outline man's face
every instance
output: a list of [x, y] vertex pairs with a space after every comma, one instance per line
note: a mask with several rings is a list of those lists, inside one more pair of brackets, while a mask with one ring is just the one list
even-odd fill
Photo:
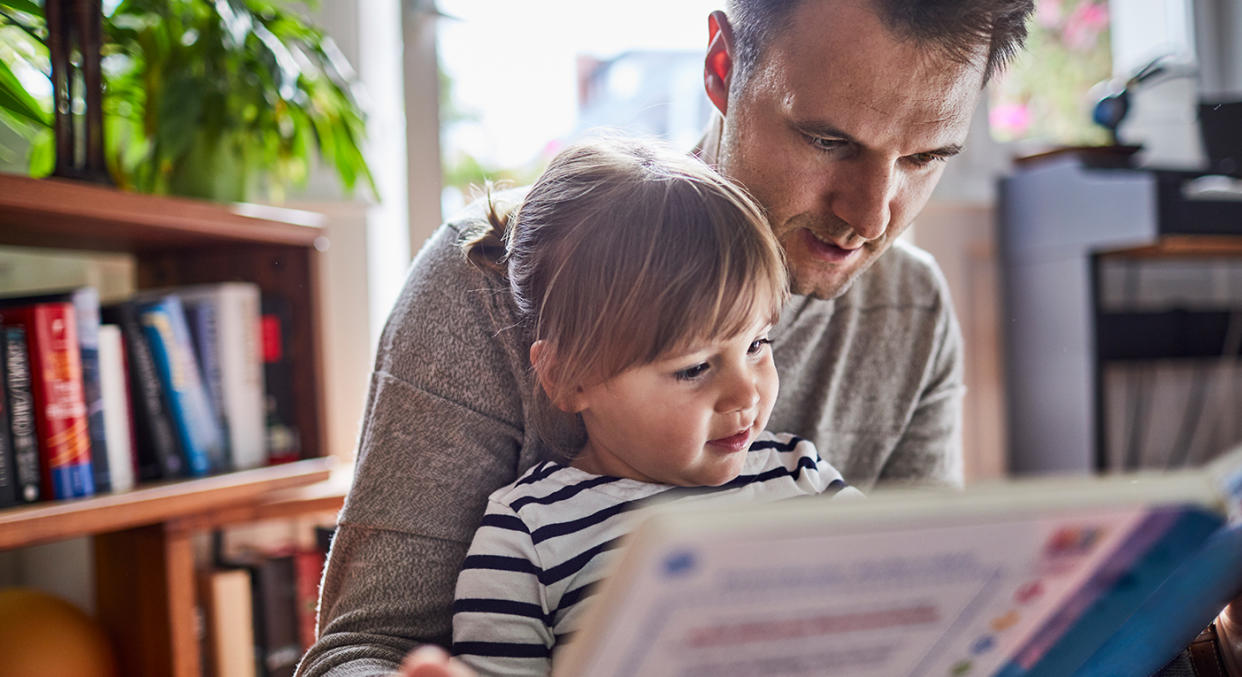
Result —
[[945, 160], [961, 150], [982, 84], [985, 51], [982, 46], [970, 66], [953, 61], [934, 48], [893, 36], [864, 2], [800, 1], [789, 27], [769, 44], [744, 83], [734, 82], [729, 91], [718, 162], [724, 173], [743, 184], [764, 205], [776, 235], [786, 250], [794, 292], [824, 298], [836, 298], [901, 234], [925, 204], [943, 170]]

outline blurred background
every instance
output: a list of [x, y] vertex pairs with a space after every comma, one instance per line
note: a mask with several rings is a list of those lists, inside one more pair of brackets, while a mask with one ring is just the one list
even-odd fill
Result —
[[[966, 343], [968, 392], [964, 417], [968, 483], [1027, 473], [1099, 473], [1200, 464], [1242, 440], [1242, 2], [1236, 0], [1038, 0], [1027, 51], [983, 96], [964, 154], [951, 162], [931, 202], [906, 237], [935, 255], [949, 282]], [[272, 203], [322, 214], [329, 247], [319, 255], [320, 321], [326, 449], [347, 460], [353, 451], [377, 338], [414, 255], [438, 224], [477, 197], [484, 182], [530, 183], [560, 147], [599, 125], [659, 136], [690, 149], [713, 111], [701, 87], [710, 0], [634, 0], [615, 7], [567, 0], [326, 0], [313, 4], [242, 0], [160, 2], [103, 1], [106, 151], [113, 180], [128, 189], [226, 202]], [[0, 173], [46, 175], [54, 166], [48, 52], [32, 17], [42, 3], [0, 0], [0, 81], [8, 94], [0, 111]], [[0, 290], [14, 292], [77, 284], [94, 284], [106, 299], [133, 292], [133, 256], [2, 246], [0, 250]], [[260, 127], [274, 94], [244, 94], [262, 83], [244, 50], [262, 50], [280, 100], [269, 127]], [[180, 82], [177, 76], [214, 57], [232, 59], [211, 88]], [[261, 14], [279, 6], [299, 20], [247, 38], [246, 11]], [[167, 50], [157, 53], [145, 31], [163, 35]], [[176, 174], [182, 165], [200, 168], [196, 177]], [[152, 72], [165, 79], [161, 89], [151, 89]], [[251, 125], [229, 132], [230, 119]], [[272, 40], [303, 45], [286, 50]]]
[[[950, 164], [933, 200], [908, 237], [936, 255], [951, 284], [969, 354], [966, 424], [969, 478], [998, 477], [1012, 469], [1089, 471], [1114, 468], [1105, 458], [1147, 456], [1136, 448], [1187, 439], [1207, 446], [1186, 456], [1198, 459], [1242, 436], [1223, 421], [1242, 418], [1226, 361], [1210, 360], [1193, 369], [1185, 350], [1143, 352], [1144, 360], [1100, 358], [1097, 329], [1135, 302], [1152, 312], [1205, 304], [1223, 313], [1222, 342], [1241, 288], [1234, 258], [1219, 247], [1211, 256], [1120, 257], [1095, 265], [1097, 255], [1159, 243], [1165, 235], [1192, 232], [1197, 226], [1170, 218], [1154, 186], [1189, 181], [1193, 172], [1223, 176], [1206, 196], [1226, 202], [1219, 226], [1199, 227], [1205, 233], [1238, 234], [1237, 212], [1230, 210], [1237, 165], [1211, 166], [1199, 119], [1201, 103], [1242, 99], [1242, 11], [1237, 0], [1038, 0], [1027, 51], [987, 90], [964, 154]], [[527, 184], [563, 144], [600, 125], [660, 136], [686, 149], [693, 145], [713, 111], [701, 88], [701, 57], [713, 2], [637, 0], [616, 11], [568, 0], [511, 3], [498, 0], [326, 0], [314, 4], [279, 3], [322, 32], [347, 95], [366, 124], [354, 168], [338, 154], [306, 152], [271, 169], [255, 168], [244, 192], [147, 181], [131, 167], [121, 183], [135, 189], [281, 204], [325, 213], [332, 247], [325, 255], [325, 379], [333, 402], [329, 435], [337, 454], [352, 447], [373, 347], [412, 257], [436, 225], [474, 198], [485, 181]], [[1066, 216], [1028, 209], [1006, 222], [1002, 187], [1066, 162], [1084, 170], [1103, 149], [1121, 150], [1127, 174], [1067, 172], [1065, 178], [1110, 220], [1135, 226], [1127, 234], [1078, 212], [1075, 191], [1058, 193], [1064, 208], [1085, 221], [1063, 231], [1088, 230], [1030, 248], [1005, 233], [1049, 230]], [[43, 109], [51, 110], [46, 48], [21, 29], [20, 13], [11, 8], [0, 28], [0, 52], [14, 77]], [[0, 108], [0, 171], [43, 175], [51, 170], [51, 133]], [[1031, 272], [1031, 260], [1063, 255], [1081, 279], [1054, 294], [1068, 310], [1042, 317], [1054, 329], [1036, 340], [1049, 351], [1035, 354], [1027, 343], [1004, 349], [1008, 335], [1032, 336], [1026, 306], [1061, 273]], [[1195, 422], [1151, 400], [1170, 378], [1184, 390], [1209, 371], [1222, 382], [1187, 400], [1210, 408]], [[46, 284], [33, 271], [59, 271], [61, 266], [5, 249], [0, 259], [0, 289]], [[102, 13], [119, 28], [161, 21], [157, 3], [105, 1]], [[117, 157], [138, 157], [160, 134], [185, 136], [175, 119], [147, 140], [108, 122]], [[1144, 185], [1107, 206], [1091, 195], [1090, 178], [1124, 176]], [[120, 82], [137, 61], [120, 38], [105, 52], [104, 71]], [[117, 85], [108, 90], [104, 109], [110, 122], [143, 97]], [[1052, 360], [1062, 366], [1050, 386], [1027, 382], [1016, 404], [1004, 395]], [[1124, 89], [1125, 115], [1099, 123], [1102, 98], [1115, 101]], [[1237, 132], [1217, 140], [1217, 156], [1236, 154]], [[1156, 200], [1146, 216], [1123, 215], [1117, 207]], [[1012, 450], [1009, 419], [1016, 413], [1020, 439], [1031, 446]], [[1080, 411], [1045, 416], [1032, 413], [1060, 406]], [[1139, 430], [1132, 413], [1145, 412], [1147, 431]], [[182, 25], [189, 44], [202, 29]], [[201, 157], [189, 154], [175, 162], [196, 166]], [[1046, 463], [1028, 457], [1045, 453], [1061, 459]], [[93, 257], [95, 267], [126, 265]], [[1134, 331], [1168, 331], [1158, 323]], [[1238, 125], [1221, 112], [1219, 126]], [[75, 257], [55, 254], [72, 269]]]

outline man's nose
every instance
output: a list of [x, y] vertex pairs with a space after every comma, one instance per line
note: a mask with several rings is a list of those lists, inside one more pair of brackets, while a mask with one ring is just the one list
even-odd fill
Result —
[[835, 215], [850, 226], [855, 236], [867, 241], [874, 240], [882, 236], [888, 228], [890, 217], [890, 204], [897, 187], [898, 176], [892, 163], [885, 161], [859, 162], [848, 171], [836, 174], [840, 179], [839, 185], [833, 186], [834, 198], [832, 208]]
[[756, 378], [746, 370], [740, 370], [731, 374], [721, 382], [721, 389], [716, 407], [717, 413], [729, 413], [751, 409], [757, 406], [760, 396]]

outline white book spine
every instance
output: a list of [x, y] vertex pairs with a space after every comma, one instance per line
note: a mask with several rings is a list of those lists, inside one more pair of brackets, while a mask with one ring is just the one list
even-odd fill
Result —
[[220, 343], [223, 387], [235, 466], [239, 469], [263, 466], [267, 464], [263, 369], [259, 336], [261, 317], [260, 293], [258, 287], [252, 284], [235, 283], [223, 285], [221, 311], [219, 315], [222, 339]]
[[259, 335], [261, 318], [260, 289], [252, 283], [230, 282], [177, 289], [177, 293], [188, 303], [209, 303], [215, 306], [217, 334], [214, 344], [217, 348], [224, 406], [221, 414], [227, 426], [232, 467], [239, 470], [267, 465], [263, 369]]
[[130, 403], [123, 359], [122, 334], [116, 325], [101, 325], [99, 331], [99, 354], [100, 380], [109, 469], [113, 491], [126, 491], [133, 488], [135, 482], [134, 471], [134, 447], [131, 435], [130, 416]]

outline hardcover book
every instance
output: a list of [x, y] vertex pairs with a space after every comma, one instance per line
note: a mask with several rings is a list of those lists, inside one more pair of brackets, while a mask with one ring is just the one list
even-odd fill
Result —
[[40, 461], [43, 493], [55, 499], [86, 497], [95, 494], [81, 361], [74, 306], [67, 302], [52, 302], [0, 309], [0, 323], [24, 327], [26, 334]]
[[1014, 481], [953, 492], [902, 490], [878, 491], [863, 500], [830, 502], [810, 498], [763, 505], [680, 504], [657, 510], [628, 539], [611, 572], [594, 595], [580, 631], [554, 655], [554, 675], [645, 675], [794, 674], [1042, 677], [1150, 675], [1176, 656], [1242, 588], [1242, 528], [1230, 522], [1242, 513], [1242, 450], [1205, 469], [1166, 474]]
[[288, 332], [291, 325], [291, 309], [286, 299], [274, 295], [263, 295], [261, 333], [265, 396], [266, 445], [269, 463], [281, 463], [295, 461], [301, 457], [301, 439], [295, 422], [296, 396], [293, 386], [292, 363], [288, 355]]
[[198, 576], [199, 598], [203, 603], [206, 646], [205, 656], [207, 667], [206, 673], [220, 677], [255, 677], [257, 665], [255, 650], [253, 603], [249, 570], [241, 568], [201, 571]]
[[183, 308], [177, 297], [170, 295], [154, 301], [140, 302], [139, 316], [161, 384], [167, 394], [169, 408], [185, 459], [188, 473], [192, 476], [203, 476], [212, 472], [227, 469], [224, 456], [224, 441], [220, 426], [204, 384]]
[[232, 467], [239, 470], [267, 465], [264, 407], [264, 377], [259, 335], [261, 318], [259, 286], [250, 283], [228, 282], [217, 284], [177, 288], [173, 291], [182, 301], [188, 314], [197, 352], [202, 362], [205, 381], [224, 426]]
[[125, 491], [134, 487], [137, 472], [133, 435], [131, 399], [126, 374], [123, 338], [119, 327], [106, 323], [99, 328], [99, 360], [100, 382], [112, 487], [114, 491]]
[[[7, 507], [18, 503], [19, 488], [16, 475], [15, 462], [12, 447], [12, 435], [9, 423], [9, 416], [6, 398], [7, 386], [6, 366], [4, 360], [0, 358], [0, 507]], [[3, 327], [0, 327], [0, 351], [3, 351]]]
[[105, 321], [120, 328], [124, 344], [128, 377], [132, 399], [131, 403], [134, 419], [134, 439], [139, 481], [182, 477], [185, 473], [183, 456], [173, 424], [166, 395], [155, 366], [155, 362], [138, 318], [137, 304], [131, 301], [106, 307], [102, 313]]
[[91, 462], [95, 491], [99, 493], [112, 491], [107, 444], [107, 436], [99, 378], [98, 331], [100, 324], [100, 303], [98, 291], [93, 287], [86, 286], [63, 291], [57, 291], [0, 300], [0, 306], [23, 306], [50, 303], [68, 302], [73, 305], [82, 373], [83, 396], [86, 404], [87, 426], [89, 431]]
[[5, 375], [5, 390], [2, 395], [5, 399], [8, 429], [11, 435], [10, 439], [17, 498], [22, 504], [35, 502], [41, 499], [39, 454], [35, 421], [34, 397], [32, 392], [25, 330], [19, 327], [0, 327]]

